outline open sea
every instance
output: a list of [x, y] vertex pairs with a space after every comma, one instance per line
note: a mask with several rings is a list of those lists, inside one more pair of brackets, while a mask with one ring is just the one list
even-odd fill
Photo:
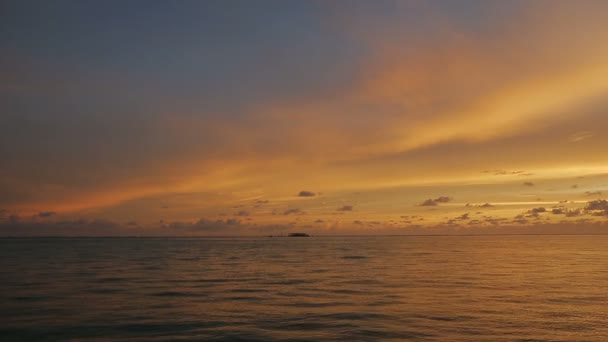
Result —
[[22, 238], [0, 239], [0, 341], [169, 341], [190, 340], [225, 341], [608, 341], [608, 236], [393, 236], [386, 237], [234, 238]]

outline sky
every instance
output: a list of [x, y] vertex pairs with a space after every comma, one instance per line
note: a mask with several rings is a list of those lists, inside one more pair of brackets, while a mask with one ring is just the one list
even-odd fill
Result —
[[301, 231], [319, 235], [386, 234], [601, 233], [608, 231], [608, 32], [608, 1], [269, 1], [4, 1], [0, 2], [0, 235], [278, 235]]

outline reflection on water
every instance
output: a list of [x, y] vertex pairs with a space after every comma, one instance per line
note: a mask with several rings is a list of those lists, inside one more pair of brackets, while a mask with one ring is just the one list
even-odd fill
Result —
[[88, 239], [0, 239], [0, 334], [3, 340], [56, 340], [69, 339], [92, 340], [165, 340], [188, 339], [221, 340], [326, 340], [531, 341], [608, 341], [608, 236], [511, 236], [469, 237], [394, 237], [210, 239], [124, 238]]

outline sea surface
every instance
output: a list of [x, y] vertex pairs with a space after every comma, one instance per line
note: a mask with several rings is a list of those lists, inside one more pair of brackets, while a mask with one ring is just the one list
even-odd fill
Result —
[[44, 238], [0, 239], [0, 341], [61, 340], [86, 341], [168, 341], [191, 340], [232, 341], [608, 341], [608, 236], [395, 236], [387, 237], [233, 238]]

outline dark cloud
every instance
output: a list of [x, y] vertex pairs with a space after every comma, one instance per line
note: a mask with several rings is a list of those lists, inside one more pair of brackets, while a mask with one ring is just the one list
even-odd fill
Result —
[[298, 208], [290, 208], [283, 212], [284, 215], [297, 214], [299, 214], [304, 213]]
[[253, 208], [259, 208], [266, 204], [270, 203], [269, 202], [268, 200], [260, 200], [260, 199], [255, 201], [255, 206], [254, 204]]
[[317, 223], [324, 223], [324, 221], [320, 219], [318, 219], [313, 222]]
[[[584, 210], [580, 209], [581, 208], [573, 209], [569, 209], [562, 207], [555, 207], [557, 208], [552, 208], [550, 212], [554, 215], [564, 215], [567, 217], [576, 217], [584, 214]], [[539, 217], [538, 213], [534, 213], [534, 217]]]
[[465, 213], [461, 215], [456, 218], [456, 220], [469, 220], [470, 216], [469, 218], [470, 214], [469, 213]]
[[239, 216], [244, 217], [244, 216], [248, 216], [251, 214], [248, 211], [242, 210], [240, 211], [236, 213], [235, 212], [235, 216]]
[[606, 200], [595, 200], [587, 203], [586, 207], [585, 205], [585, 210], [590, 214], [594, 216], [608, 216], [608, 201]]
[[573, 209], [569, 210], [565, 213], [566, 217], [576, 217], [582, 215], [583, 213], [582, 209], [578, 208], [577, 209]]
[[496, 226], [507, 220], [506, 218], [498, 218], [490, 216], [486, 216], [485, 218], [484, 216], [484, 221], [489, 224]]
[[588, 196], [603, 196], [603, 192], [601, 191], [588, 191], [584, 193]]
[[41, 212], [37, 214], [38, 217], [47, 218], [47, 217], [51, 217], [56, 215], [56, 212], [52, 211], [47, 211], [45, 212]]
[[351, 205], [345, 205], [341, 207], [335, 210], [339, 211], [353, 211], [353, 206]]
[[586, 210], [608, 210], [608, 201], [606, 200], [595, 200], [587, 203], [587, 204], [585, 207]]
[[524, 181], [523, 186], [533, 187], [535, 184], [531, 182], [525, 182]]
[[436, 202], [439, 203], [446, 203], [451, 201], [451, 198], [446, 196], [441, 196], [433, 200]]
[[428, 199], [424, 201], [419, 205], [422, 206], [436, 206], [441, 203], [447, 203], [451, 201], [452, 199], [451, 197], [445, 196], [440, 196], [440, 197], [433, 199]]
[[424, 201], [419, 205], [422, 206], [436, 206], [438, 205], [437, 202], [436, 202], [432, 199], [428, 199]]
[[528, 211], [530, 213], [543, 213], [547, 211], [546, 208], [542, 207], [536, 207], [538, 208], [534, 208]]
[[300, 191], [297, 196], [300, 197], [312, 197], [316, 196], [316, 193], [311, 191], [307, 191], [303, 190], [304, 191]]

